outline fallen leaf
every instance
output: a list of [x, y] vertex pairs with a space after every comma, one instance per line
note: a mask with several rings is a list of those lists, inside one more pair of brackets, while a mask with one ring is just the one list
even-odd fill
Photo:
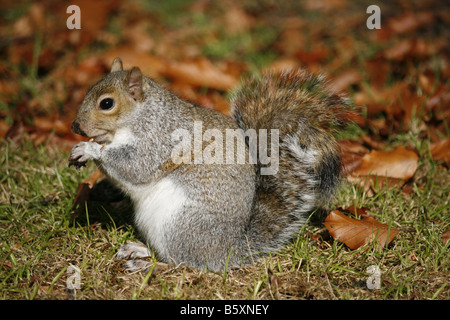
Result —
[[371, 87], [381, 87], [385, 85], [389, 76], [391, 67], [388, 62], [383, 56], [378, 56], [374, 58], [365, 62], [365, 66], [367, 70]]
[[10, 140], [15, 143], [18, 144], [26, 133], [25, 127], [22, 121], [18, 120], [20, 121], [15, 121], [11, 127], [10, 126], [7, 132], [6, 131], [5, 138], [6, 140]]
[[407, 12], [398, 16], [389, 19], [387, 23], [389, 27], [394, 33], [399, 34], [411, 32], [419, 28], [424, 27], [428, 25], [433, 22], [434, 18], [434, 13], [427, 11], [426, 11], [416, 13], [412, 12]]
[[402, 131], [406, 131], [410, 129], [413, 116], [419, 114], [419, 111], [425, 99], [424, 95], [417, 95], [411, 87], [406, 84], [402, 85], [400, 84], [394, 87], [397, 89], [392, 93], [396, 97], [393, 102], [386, 110], [388, 114], [393, 116], [396, 121], [395, 122]]
[[232, 74], [225, 72], [215, 65], [209, 60], [205, 58], [200, 58], [198, 59], [194, 59], [182, 61], [168, 61], [165, 69], [163, 73], [166, 76], [180, 82], [184, 82], [199, 87], [204, 87], [222, 90], [229, 90], [234, 88], [238, 84], [238, 79]]
[[440, 161], [446, 162], [448, 165], [450, 162], [450, 138], [448, 138], [443, 140], [432, 143], [431, 142], [430, 148], [431, 154], [433, 159]]
[[349, 86], [356, 84], [360, 82], [362, 78], [360, 72], [355, 69], [350, 69], [340, 74], [332, 80], [330, 84], [331, 88], [334, 92], [342, 92], [346, 90]]
[[415, 44], [414, 39], [406, 39], [397, 43], [393, 46], [385, 50], [384, 55], [385, 58], [389, 60], [393, 60], [398, 61], [402, 60], [413, 50], [414, 44]]
[[389, 60], [400, 61], [404, 60], [406, 58], [414, 58], [419, 59], [427, 57], [435, 54], [445, 47], [445, 44], [443, 40], [436, 40], [431, 43], [422, 38], [411, 38], [409, 39], [405, 39], [397, 43], [384, 51], [384, 57]]
[[243, 9], [238, 7], [232, 6], [226, 13], [224, 17], [225, 21], [224, 25], [227, 32], [231, 34], [241, 33], [247, 31], [254, 25], [255, 19], [244, 11]]
[[201, 96], [197, 99], [197, 103], [206, 108], [212, 109], [221, 112], [222, 114], [229, 115], [230, 109], [228, 100], [223, 97], [216, 91], [207, 95], [203, 95]]
[[442, 240], [443, 244], [446, 245], [446, 244], [450, 238], [450, 229], [448, 230], [447, 230], [443, 233]]
[[4, 119], [0, 119], [0, 138], [5, 138], [5, 137], [7, 133], [11, 127], [11, 125], [8, 125]]
[[381, 151], [373, 150], [362, 158], [361, 166], [353, 172], [353, 176], [363, 176], [376, 175], [380, 177], [387, 176], [387, 177], [401, 179], [406, 181], [414, 175], [418, 165], [418, 156], [414, 151], [408, 150], [402, 146], [400, 146], [391, 151]]
[[348, 140], [339, 140], [338, 143], [341, 150], [345, 152], [360, 154], [365, 154], [369, 152], [369, 148], [368, 150], [364, 145], [363, 147], [362, 141]]
[[444, 120], [448, 123], [450, 119], [450, 92], [442, 88], [426, 101], [426, 110], [433, 113], [434, 118], [438, 120]]
[[385, 147], [386, 143], [382, 141], [378, 141], [373, 138], [373, 137], [366, 135], [361, 135], [360, 137], [364, 143], [373, 149], [382, 149]]
[[149, 35], [148, 31], [149, 25], [149, 21], [144, 19], [144, 20], [139, 21], [128, 27], [124, 31], [124, 36], [136, 51], [145, 53], [146, 52], [150, 52], [155, 46], [155, 40]]
[[421, 87], [427, 94], [432, 95], [435, 91], [435, 84], [436, 78], [432, 70], [426, 70], [426, 71], [420, 74], [419, 75], [418, 79]]
[[62, 136], [66, 134], [70, 131], [70, 123], [68, 122], [66, 123], [60, 119], [55, 119], [43, 117], [36, 117], [34, 120], [34, 124], [37, 129], [46, 132], [55, 131], [56, 134]]
[[20, 38], [33, 36], [37, 29], [41, 29], [45, 26], [43, 22], [45, 13], [45, 8], [42, 4], [38, 3], [32, 3], [29, 8], [27, 14], [16, 20], [13, 26], [13, 33], [14, 37]]
[[341, 155], [341, 161], [345, 176], [348, 175], [361, 165], [363, 155], [369, 152], [369, 149], [363, 146], [361, 141], [345, 140], [339, 140], [338, 143], [340, 149]]
[[75, 214], [75, 218], [77, 218], [85, 209], [85, 203], [89, 200], [90, 192], [97, 180], [101, 178], [103, 174], [97, 169], [90, 175], [90, 176], [87, 180], [83, 181], [78, 187], [76, 194], [73, 201], [73, 204], [77, 211]]
[[381, 151], [373, 150], [369, 153], [364, 155], [361, 160], [361, 165], [346, 177], [349, 182], [354, 183], [361, 186], [366, 193], [370, 196], [374, 194], [379, 190], [386, 188], [401, 188], [414, 174], [418, 166], [418, 157], [416, 153], [400, 146], [391, 151]]
[[343, 214], [337, 210], [332, 210], [325, 220], [324, 224], [333, 238], [346, 244], [351, 249], [357, 249], [372, 241], [377, 241], [377, 247], [382, 248], [387, 244], [389, 244], [398, 233], [397, 229], [390, 227], [377, 221], [371, 217], [366, 217], [360, 220], [351, 218]]

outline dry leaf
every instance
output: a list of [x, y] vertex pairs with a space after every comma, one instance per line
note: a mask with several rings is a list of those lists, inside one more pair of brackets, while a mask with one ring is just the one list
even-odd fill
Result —
[[165, 69], [163, 73], [167, 77], [175, 79], [179, 82], [184, 82], [195, 86], [212, 88], [222, 90], [229, 90], [234, 88], [237, 84], [238, 80], [234, 75], [225, 72], [215, 65], [209, 60], [205, 58], [199, 58], [199, 59], [180, 61], [168, 61]]
[[408, 12], [395, 17], [389, 19], [388, 24], [389, 28], [397, 34], [400, 34], [414, 31], [418, 28], [426, 26], [432, 22], [433, 22], [434, 16], [432, 12], [427, 11], [423, 11], [418, 13]]
[[361, 160], [361, 165], [352, 172], [346, 179], [350, 182], [360, 185], [369, 196], [374, 195], [377, 190], [387, 188], [401, 188], [414, 174], [418, 165], [418, 157], [416, 153], [401, 146], [392, 151], [380, 151], [374, 150], [369, 153], [364, 155]]
[[336, 77], [334, 78], [330, 84], [331, 88], [334, 92], [342, 92], [346, 90], [350, 85], [356, 84], [360, 82], [362, 78], [360, 73], [358, 70], [354, 69], [350, 69], [340, 74]]
[[366, 135], [361, 135], [360, 137], [363, 142], [368, 146], [373, 149], [382, 149], [385, 147], [386, 143], [387, 142], [379, 141], [375, 140], [373, 137]]
[[248, 31], [254, 24], [255, 20], [252, 16], [248, 15], [243, 9], [238, 7], [233, 6], [226, 12], [225, 17], [225, 22], [224, 26], [226, 27], [226, 31], [232, 34], [244, 32]]
[[333, 210], [327, 217], [324, 224], [333, 238], [346, 244], [351, 249], [357, 249], [366, 244], [376, 239], [379, 248], [383, 248], [387, 244], [389, 244], [398, 233], [398, 230], [381, 223], [370, 217], [366, 217], [361, 220], [354, 219], [346, 216], [339, 211]]
[[90, 175], [90, 176], [87, 180], [83, 181], [78, 187], [76, 194], [73, 201], [74, 207], [77, 207], [77, 212], [75, 213], [75, 217], [78, 217], [85, 209], [85, 203], [89, 200], [90, 192], [97, 180], [101, 178], [103, 174], [97, 169]]
[[339, 140], [338, 142], [341, 153], [341, 160], [342, 166], [344, 170], [344, 174], [347, 175], [351, 173], [361, 165], [363, 155], [369, 152], [367, 148], [363, 146], [361, 141], [343, 140]]
[[131, 45], [136, 51], [145, 53], [146, 52], [150, 52], [155, 47], [155, 43], [154, 39], [150, 36], [148, 32], [149, 24], [149, 20], [141, 20], [128, 27], [124, 31], [124, 36]]
[[418, 157], [416, 153], [407, 149], [402, 146], [400, 146], [391, 151], [380, 151], [374, 150], [364, 156], [360, 167], [353, 172], [353, 176], [363, 176], [376, 175], [380, 177], [387, 176], [387, 177], [401, 179], [406, 181], [414, 175], [418, 165]]
[[450, 138], [448, 138], [437, 142], [431, 143], [430, 149], [433, 160], [434, 159], [438, 161], [443, 161], [447, 163], [447, 164], [450, 163]]
[[450, 238], [450, 229], [448, 230], [447, 230], [443, 233], [442, 240], [443, 244], [446, 245], [446, 244]]

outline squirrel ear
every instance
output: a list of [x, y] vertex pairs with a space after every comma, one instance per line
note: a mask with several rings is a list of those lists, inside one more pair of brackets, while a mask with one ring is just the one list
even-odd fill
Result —
[[128, 91], [135, 101], [141, 98], [142, 92], [142, 76], [143, 78], [141, 71], [138, 67], [133, 67], [128, 73], [127, 77], [128, 79]]
[[112, 64], [111, 71], [109, 72], [123, 71], [123, 69], [122, 60], [118, 57], [116, 58], [115, 58]]

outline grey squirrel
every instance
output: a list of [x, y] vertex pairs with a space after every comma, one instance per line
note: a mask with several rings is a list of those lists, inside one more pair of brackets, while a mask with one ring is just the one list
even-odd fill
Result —
[[[74, 146], [69, 157], [69, 163], [78, 167], [93, 159], [99, 169], [130, 197], [134, 205], [134, 221], [139, 232], [161, 261], [218, 271], [252, 262], [258, 257], [280, 249], [299, 232], [300, 228], [314, 211], [328, 205], [338, 187], [342, 169], [338, 150], [332, 131], [344, 123], [349, 105], [347, 100], [329, 90], [323, 78], [301, 71], [291, 71], [280, 74], [268, 72], [243, 82], [231, 97], [231, 117], [183, 100], [142, 74], [138, 67], [123, 71], [121, 59], [115, 58], [110, 73], [88, 90], [71, 128], [75, 133], [91, 138]], [[244, 143], [244, 149], [233, 148], [231, 155], [219, 149], [229, 145], [222, 141], [230, 132], [234, 132], [233, 143]], [[272, 173], [262, 173], [268, 166], [267, 158], [277, 163]], [[256, 133], [258, 142], [254, 149], [254, 140], [248, 132]], [[264, 141], [274, 141], [273, 148], [265, 147]], [[241, 155], [246, 159], [243, 163], [235, 160]], [[196, 134], [203, 139], [199, 142], [192, 139]], [[208, 153], [214, 161], [205, 161]], [[188, 133], [183, 139], [178, 133]], [[258, 152], [266, 153], [262, 158]]]

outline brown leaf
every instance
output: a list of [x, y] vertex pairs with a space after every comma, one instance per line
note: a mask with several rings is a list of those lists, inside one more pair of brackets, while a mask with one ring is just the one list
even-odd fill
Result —
[[338, 142], [341, 153], [341, 160], [345, 175], [348, 175], [361, 165], [363, 155], [369, 152], [367, 148], [363, 146], [361, 141], [343, 140], [339, 140]]
[[378, 141], [374, 139], [376, 138], [366, 135], [361, 135], [360, 137], [363, 142], [371, 148], [374, 149], [382, 149], [385, 147], [386, 143], [382, 141]]
[[397, 43], [384, 51], [384, 57], [391, 60], [397, 61], [401, 61], [407, 58], [415, 58], [419, 59], [430, 56], [438, 52], [446, 46], [443, 40], [436, 40], [433, 42], [429, 42], [422, 38], [405, 39]]
[[442, 241], [445, 246], [447, 242], [448, 242], [450, 238], [450, 229], [446, 230], [443, 234], [442, 239]]
[[21, 141], [22, 138], [26, 133], [25, 127], [22, 121], [18, 120], [20, 121], [15, 121], [11, 127], [8, 130], [5, 135], [5, 140], [10, 140], [17, 144]]
[[438, 120], [444, 120], [448, 122], [450, 119], [450, 92], [441, 87], [436, 93], [436, 94], [429, 98], [426, 102], [426, 110], [431, 112], [432, 110], [434, 117]]
[[390, 73], [390, 66], [387, 60], [382, 56], [378, 56], [374, 58], [365, 62], [365, 66], [369, 75], [370, 83], [372, 87], [380, 87], [385, 85], [387, 81], [388, 77]]
[[205, 87], [222, 90], [229, 90], [234, 88], [238, 84], [238, 79], [232, 74], [228, 73], [212, 63], [211, 61], [205, 58], [200, 58], [198, 59], [179, 61], [168, 61], [165, 69], [163, 73], [167, 77], [175, 79], [180, 82], [185, 82], [194, 86]]
[[407, 149], [402, 146], [400, 146], [391, 151], [380, 151], [374, 150], [364, 156], [360, 167], [354, 171], [353, 176], [360, 176], [377, 175], [381, 177], [384, 176], [405, 180], [405, 181], [411, 178], [414, 174], [418, 165], [418, 157], [416, 153]]
[[238, 33], [244, 32], [250, 29], [254, 24], [255, 19], [251, 16], [246, 13], [243, 9], [238, 7], [232, 6], [226, 13], [224, 17], [225, 21], [226, 32], [233, 34]]
[[101, 178], [102, 174], [97, 168], [90, 176], [87, 180], [83, 181], [78, 187], [76, 194], [73, 201], [74, 207], [77, 207], [77, 212], [75, 213], [75, 217], [78, 217], [85, 209], [85, 203], [89, 200], [90, 192], [97, 180]]
[[155, 46], [155, 42], [153, 38], [149, 35], [148, 31], [149, 25], [149, 21], [144, 19], [135, 23], [132, 25], [127, 27], [124, 31], [124, 36], [136, 51], [145, 53], [146, 52], [151, 52]]
[[16, 20], [13, 26], [13, 33], [14, 37], [28, 37], [33, 35], [36, 30], [43, 28], [43, 24], [45, 9], [43, 5], [39, 3], [32, 3], [29, 8], [27, 14]]
[[377, 190], [387, 188], [401, 188], [414, 174], [418, 165], [418, 157], [416, 153], [400, 146], [391, 151], [378, 151], [374, 150], [363, 156], [360, 166], [353, 171], [346, 179], [350, 182], [361, 186], [370, 196], [376, 193]]
[[324, 224], [333, 238], [346, 244], [351, 249], [357, 249], [374, 240], [377, 241], [377, 247], [382, 248], [387, 244], [389, 244], [398, 233], [398, 230], [381, 223], [370, 217], [367, 217], [361, 220], [355, 219], [349, 217], [334, 209], [327, 217]]
[[66, 123], [59, 119], [55, 119], [42, 117], [36, 117], [34, 120], [34, 124], [38, 130], [44, 131], [45, 132], [49, 132], [54, 130], [56, 134], [62, 136], [66, 134], [70, 131], [70, 123], [68, 122]]
[[5, 138], [5, 137], [7, 133], [11, 127], [12, 126], [8, 125], [4, 119], [0, 119], [0, 138]]
[[217, 92], [213, 92], [207, 95], [203, 95], [198, 98], [197, 101], [201, 106], [218, 111], [226, 115], [229, 115], [229, 102]]
[[417, 29], [428, 25], [433, 22], [434, 16], [432, 12], [427, 11], [423, 11], [418, 13], [408, 12], [392, 18], [388, 20], [388, 24], [389, 28], [397, 34], [408, 33], [406, 32], [411, 32]]
[[448, 165], [450, 162], [450, 138], [448, 138], [443, 140], [432, 143], [431, 144], [430, 149], [432, 157], [432, 158], [438, 161], [442, 161], [447, 163]]
[[414, 46], [414, 39], [406, 39], [397, 43], [393, 46], [384, 51], [384, 57], [391, 60], [399, 61], [404, 59], [412, 50]]
[[407, 85], [400, 85], [396, 86], [397, 90], [393, 92], [396, 98], [386, 111], [390, 114], [393, 115], [399, 125], [403, 130], [407, 130], [410, 128], [412, 119], [414, 115], [418, 114], [421, 107], [425, 99], [425, 97], [421, 95], [417, 95], [411, 87]]
[[331, 89], [335, 92], [342, 92], [346, 90], [350, 85], [356, 84], [360, 82], [362, 78], [360, 73], [358, 70], [354, 69], [350, 69], [346, 71], [338, 75], [338, 76], [334, 78], [330, 84], [331, 85]]
[[368, 150], [364, 145], [363, 147], [362, 141], [346, 140], [339, 140], [338, 142], [340, 149], [344, 152], [354, 153], [363, 155], [369, 152], [369, 148]]

